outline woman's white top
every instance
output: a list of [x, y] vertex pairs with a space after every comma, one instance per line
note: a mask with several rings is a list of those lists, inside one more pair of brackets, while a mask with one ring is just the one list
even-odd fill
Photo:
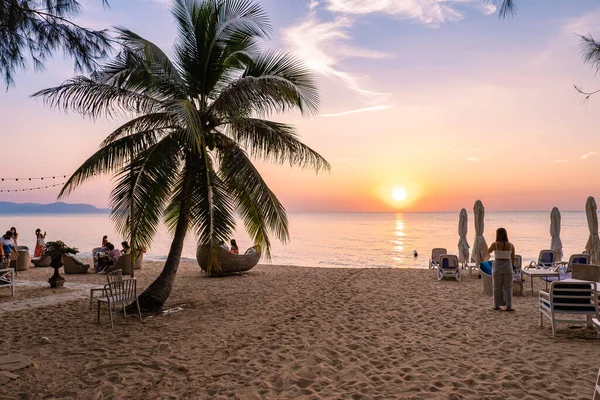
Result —
[[511, 258], [512, 250], [512, 244], [508, 243], [508, 249], [506, 250], [499, 250], [497, 249], [500, 242], [496, 242], [496, 249], [494, 252], [495, 259], [500, 260], [508, 260]]

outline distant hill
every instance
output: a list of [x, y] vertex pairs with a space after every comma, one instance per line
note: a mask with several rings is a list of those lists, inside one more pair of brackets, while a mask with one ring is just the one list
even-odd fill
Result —
[[98, 208], [89, 204], [70, 204], [62, 202], [58, 202], [47, 204], [29, 203], [0, 202], [0, 214], [15, 214], [38, 213], [105, 213], [111, 211], [108, 209], [104, 209]]

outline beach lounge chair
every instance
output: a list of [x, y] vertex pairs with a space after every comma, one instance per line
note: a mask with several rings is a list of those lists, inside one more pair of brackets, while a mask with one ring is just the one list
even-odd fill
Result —
[[440, 256], [440, 261], [438, 267], [438, 280], [442, 280], [442, 279], [447, 277], [454, 278], [458, 281], [460, 281], [460, 266], [459, 261], [457, 256], [445, 254]]
[[14, 279], [15, 273], [14, 269], [10, 268], [5, 268], [7, 269], [0, 269], [0, 288], [10, 288], [11, 290], [11, 294], [13, 297], [15, 293], [14, 284]]
[[433, 250], [432, 248], [432, 253], [431, 257], [429, 261], [429, 267], [430, 269], [434, 269], [438, 268], [440, 260], [440, 256], [445, 254], [449, 254], [445, 248], [434, 248]]
[[[225, 249], [219, 247], [217, 256], [219, 261], [220, 269], [219, 271], [212, 270], [211, 276], [222, 276], [236, 274], [240, 274], [248, 271], [253, 268], [257, 264], [261, 257], [261, 252], [258, 246], [250, 247], [244, 254], [234, 254]], [[198, 264], [204, 272], [206, 272], [208, 263], [208, 245], [199, 245], [197, 251], [196, 256]]]
[[140, 322], [144, 322], [142, 320], [141, 312], [137, 295], [136, 282], [135, 278], [117, 281], [104, 285], [104, 292], [106, 296], [97, 299], [98, 309], [97, 318], [97, 322], [100, 323], [100, 312], [101, 304], [103, 303], [107, 304], [111, 326], [111, 329], [114, 329], [113, 317], [112, 313], [114, 308], [119, 304], [123, 306], [123, 310], [125, 318], [127, 317], [126, 310], [128, 304], [135, 302], [136, 304]]
[[[565, 266], [561, 266], [557, 267], [557, 271], [561, 272], [559, 277], [542, 277], [541, 279], [547, 282], [550, 282], [574, 278], [585, 280], [591, 280], [596, 281], [596, 279], [586, 279], [584, 270], [588, 270], [591, 268], [581, 267], [580, 266], [588, 264], [590, 260], [590, 256], [586, 254], [575, 254], [570, 257], [568, 264]], [[573, 265], [577, 265], [576, 270], [576, 275], [579, 273], [581, 276], [572, 276]]]
[[[539, 302], [540, 324], [543, 328], [543, 322], [544, 318], [548, 318], [551, 322], [552, 326], [552, 333], [555, 337], [556, 325], [559, 323], [591, 325], [592, 317], [599, 318], [598, 309], [598, 302], [596, 282], [562, 282], [558, 281], [552, 283], [549, 292], [539, 291]], [[558, 315], [574, 315], [585, 316], [586, 320], [578, 319], [559, 319]]]
[[[109, 283], [117, 282], [122, 280], [122, 270], [119, 269], [108, 273], [106, 273], [107, 281]], [[104, 285], [103, 287], [91, 288], [90, 291], [90, 300], [89, 309], [91, 310], [93, 306], [93, 303], [94, 293], [98, 292], [102, 292], [100, 297], [106, 297], [106, 295], [104, 291]]]
[[555, 251], [550, 249], [541, 250], [538, 257], [538, 261], [532, 261], [527, 268], [530, 269], [534, 268], [537, 269], [552, 269], [557, 267], [556, 262], [556, 255]]
[[569, 261], [567, 265], [567, 272], [572, 272], [572, 268], [574, 264], [590, 264], [590, 255], [588, 254], [573, 254], [572, 256], [571, 254]]
[[522, 273], [522, 255], [514, 255], [513, 274], [513, 295], [517, 295], [522, 296], [523, 294], [523, 285], [524, 279]]
[[62, 259], [63, 261], [64, 270], [65, 274], [87, 274], [90, 265], [85, 263], [75, 256], [71, 254], [65, 254]]

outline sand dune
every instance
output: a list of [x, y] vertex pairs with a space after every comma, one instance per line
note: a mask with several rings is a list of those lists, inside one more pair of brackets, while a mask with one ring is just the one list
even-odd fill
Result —
[[[516, 297], [514, 313], [492, 311], [491, 298], [484, 296], [478, 279], [437, 282], [433, 272], [426, 270], [353, 269], [329, 269], [282, 266], [258, 266], [248, 275], [214, 279], [204, 277], [192, 263], [182, 265], [168, 308], [180, 306], [183, 310], [146, 319], [143, 325], [137, 319], [118, 317], [112, 332], [105, 311], [99, 326], [85, 299], [32, 310], [2, 314], [0, 322], [6, 350], [32, 358], [33, 366], [14, 372], [18, 377], [0, 387], [2, 398], [48, 398], [215, 399], [228, 398], [251, 399], [339, 398], [390, 399], [590, 399], [600, 362], [600, 342], [592, 329], [570, 329], [563, 325], [554, 339], [549, 328], [539, 328], [535, 296]], [[148, 262], [137, 277], [142, 286], [149, 284], [162, 265]], [[52, 274], [47, 270], [20, 272], [19, 279], [41, 280]], [[68, 281], [103, 283], [103, 275], [67, 276]], [[9, 292], [0, 292], [3, 301]]]

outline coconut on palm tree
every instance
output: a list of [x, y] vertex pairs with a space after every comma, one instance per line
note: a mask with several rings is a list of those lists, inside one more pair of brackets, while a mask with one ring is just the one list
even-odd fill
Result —
[[75, 77], [58, 86], [34, 93], [52, 107], [74, 111], [91, 118], [126, 116], [130, 119], [110, 134], [102, 143], [99, 150], [84, 162], [67, 181], [59, 196], [63, 197], [97, 174], [114, 174], [115, 182], [111, 194], [112, 218], [120, 232], [131, 237], [132, 246], [148, 246], [163, 220], [174, 236], [162, 273], [139, 297], [140, 305], [147, 312], [158, 312], [170, 294], [180, 260], [186, 234], [191, 230], [197, 235], [198, 244], [209, 245], [211, 254], [208, 269], [218, 268], [218, 243], [229, 240], [235, 228], [235, 214], [239, 216], [252, 240], [269, 257], [272, 234], [283, 243], [289, 239], [287, 215], [283, 206], [262, 178], [250, 158], [320, 170], [330, 167], [325, 159], [300, 141], [293, 126], [267, 119], [272, 114], [297, 109], [304, 115], [316, 113], [318, 105], [318, 92], [312, 75], [300, 60], [284, 52], [262, 49], [261, 42], [268, 38], [271, 28], [263, 7], [248, 0], [175, 0], [172, 10], [177, 29], [177, 38], [170, 57], [153, 43], [124, 28], [117, 30], [122, 49], [115, 58], [100, 68], [90, 77]]

